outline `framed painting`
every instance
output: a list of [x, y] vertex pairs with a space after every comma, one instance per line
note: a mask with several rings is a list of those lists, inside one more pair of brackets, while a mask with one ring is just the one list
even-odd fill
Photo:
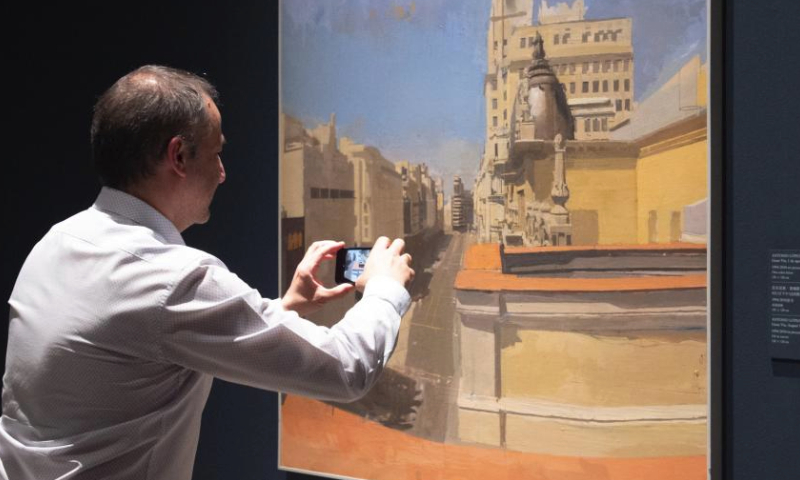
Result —
[[[413, 304], [403, 321], [395, 351], [379, 382], [365, 398], [350, 404], [326, 403], [286, 394], [280, 404], [280, 468], [331, 477], [379, 480], [436, 479], [700, 479], [708, 476], [711, 392], [719, 386], [711, 382], [709, 308], [718, 300], [709, 293], [709, 260], [717, 259], [713, 231], [718, 228], [714, 167], [719, 91], [711, 86], [719, 78], [718, 29], [709, 27], [713, 3], [702, 0], [338, 0], [281, 0], [281, 74], [280, 158], [281, 276], [285, 288], [305, 249], [314, 241], [333, 238], [354, 246], [370, 246], [379, 235], [404, 238], [418, 274], [410, 288]], [[322, 325], [333, 325], [355, 301], [351, 297], [311, 318]], [[332, 285], [334, 272], [322, 269], [321, 275]]]

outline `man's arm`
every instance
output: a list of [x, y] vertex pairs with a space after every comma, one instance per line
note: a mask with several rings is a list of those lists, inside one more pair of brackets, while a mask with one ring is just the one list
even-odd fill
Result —
[[[388, 274], [402, 272], [409, 281], [413, 273], [407, 263], [409, 257], [400, 255], [402, 244], [389, 247], [387, 238], [378, 242], [373, 268], [367, 263], [364, 296], [333, 328], [321, 327], [299, 317], [296, 311], [287, 311], [280, 300], [267, 300], [222, 266], [217, 264], [201, 265], [186, 271], [167, 297], [158, 326], [161, 330], [160, 349], [164, 360], [235, 382], [263, 388], [301, 394], [323, 399], [351, 401], [363, 396], [377, 379], [394, 347], [402, 314], [407, 310], [410, 300], [408, 293], [400, 282]], [[309, 249], [309, 256], [323, 262], [327, 254]], [[316, 296], [306, 296], [314, 304]]]

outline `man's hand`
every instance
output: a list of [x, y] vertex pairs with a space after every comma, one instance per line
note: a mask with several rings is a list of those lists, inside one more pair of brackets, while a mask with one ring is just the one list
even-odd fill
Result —
[[350, 284], [342, 284], [332, 288], [326, 288], [316, 277], [316, 273], [320, 264], [325, 260], [335, 259], [336, 252], [344, 246], [344, 242], [320, 241], [311, 245], [296, 270], [291, 285], [281, 300], [284, 310], [293, 310], [303, 316], [318, 310], [321, 306], [330, 301], [341, 297], [350, 292], [354, 287]]
[[392, 242], [386, 237], [382, 236], [377, 239], [368, 258], [363, 272], [356, 282], [356, 287], [359, 291], [363, 291], [369, 279], [378, 276], [387, 276], [394, 279], [406, 288], [414, 276], [414, 270], [410, 268], [411, 258], [411, 254], [402, 254], [405, 244], [403, 240], [398, 238]]

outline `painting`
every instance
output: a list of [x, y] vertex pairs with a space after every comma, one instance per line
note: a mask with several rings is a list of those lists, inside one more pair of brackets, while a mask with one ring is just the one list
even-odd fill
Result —
[[[376, 386], [363, 399], [344, 405], [284, 394], [280, 409], [280, 467], [332, 477], [378, 480], [457, 479], [706, 479], [708, 442], [707, 271], [709, 208], [709, 96], [708, 9], [706, 0], [281, 0], [280, 210], [282, 243], [281, 270], [284, 289], [305, 249], [317, 239], [343, 240], [350, 246], [370, 246], [379, 235], [405, 239], [417, 276], [409, 288], [413, 302], [403, 321], [394, 353]], [[310, 318], [321, 325], [333, 325], [356, 300], [350, 297]], [[333, 285], [333, 269], [327, 264], [319, 274]]]

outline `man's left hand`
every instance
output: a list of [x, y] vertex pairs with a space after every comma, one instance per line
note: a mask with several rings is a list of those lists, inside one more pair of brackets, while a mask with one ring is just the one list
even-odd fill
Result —
[[325, 260], [335, 259], [337, 251], [344, 247], [344, 242], [326, 241], [318, 241], [311, 245], [296, 270], [291, 285], [281, 300], [284, 310], [292, 310], [303, 316], [316, 311], [329, 301], [342, 297], [351, 291], [355, 286], [345, 283], [332, 288], [328, 288], [321, 284], [316, 276], [319, 265]]

